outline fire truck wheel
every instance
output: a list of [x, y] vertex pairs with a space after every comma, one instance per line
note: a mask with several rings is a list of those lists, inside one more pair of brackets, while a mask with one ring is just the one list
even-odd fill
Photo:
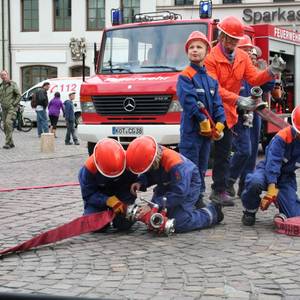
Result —
[[96, 144], [97, 143], [89, 142], [87, 143], [88, 153], [90, 155], [92, 155], [93, 154], [94, 148]]

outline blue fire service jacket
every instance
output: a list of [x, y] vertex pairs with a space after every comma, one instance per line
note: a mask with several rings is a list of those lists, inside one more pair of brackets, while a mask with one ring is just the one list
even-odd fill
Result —
[[279, 207], [279, 211], [289, 217], [300, 216], [300, 201], [297, 195], [297, 186], [295, 170], [300, 167], [300, 140], [296, 138], [296, 131], [290, 126], [279, 131], [271, 141], [266, 150], [266, 159], [258, 163], [255, 171], [246, 177], [245, 189], [241, 196], [244, 208], [248, 211], [252, 212], [256, 212], [259, 206], [260, 200], [260, 194], [263, 190], [267, 190], [268, 184], [275, 183], [279, 190], [277, 197], [277, 202]]
[[175, 151], [162, 147], [163, 151], [160, 165], [157, 170], [150, 169], [149, 171], [139, 176], [139, 181], [142, 185], [143, 190], [152, 185], [156, 185], [154, 192], [152, 201], [156, 203], [161, 207], [163, 206], [162, 199], [164, 195], [167, 199], [167, 208], [172, 208], [178, 206], [187, 207], [192, 207], [197, 200], [200, 192], [200, 178], [198, 168], [189, 160]]
[[295, 176], [295, 170], [300, 167], [300, 140], [296, 138], [296, 131], [291, 127], [286, 127], [278, 132], [275, 136], [271, 141], [266, 150], [266, 156], [265, 160], [259, 163], [257, 167], [261, 167], [265, 168], [265, 173], [267, 184], [274, 183], [276, 184], [285, 179], [286, 177]]
[[195, 64], [191, 63], [179, 76], [177, 84], [177, 94], [181, 105], [183, 109], [181, 116], [181, 124], [180, 128], [181, 138], [181, 144], [190, 141], [198, 141], [201, 136], [199, 134], [199, 123], [207, 118], [199, 109], [199, 101], [204, 105], [214, 122], [218, 122], [225, 123], [225, 115], [223, 105], [218, 90], [218, 82], [207, 74], [205, 67], [201, 67]]
[[155, 185], [152, 201], [158, 204], [161, 209], [163, 206], [163, 197], [167, 198], [166, 206], [168, 218], [174, 218], [176, 222], [175, 227], [175, 232], [184, 232], [204, 228], [217, 223], [217, 212], [215, 207], [212, 203], [201, 209], [195, 209], [195, 204], [199, 198], [200, 190], [200, 177], [198, 169], [195, 164], [188, 159], [176, 152], [172, 150], [162, 147], [162, 155], [159, 168], [157, 170], [151, 169], [145, 173], [139, 176], [139, 181], [142, 185], [141, 190], [145, 189], [150, 186]]
[[118, 177], [114, 178], [110, 178], [103, 175], [98, 171], [94, 161], [93, 155], [87, 159], [84, 166], [80, 170], [79, 175], [79, 179], [83, 201], [84, 201], [84, 214], [103, 211], [107, 208], [106, 203], [107, 199], [113, 195], [126, 204], [130, 204], [134, 203], [136, 197], [130, 193], [130, 188], [131, 184], [137, 180], [137, 176], [130, 172], [125, 170], [123, 174]]

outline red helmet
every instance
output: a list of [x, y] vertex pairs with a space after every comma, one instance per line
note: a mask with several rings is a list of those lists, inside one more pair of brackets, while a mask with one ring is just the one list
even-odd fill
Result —
[[104, 138], [97, 143], [94, 149], [93, 155], [95, 164], [97, 168], [100, 173], [107, 177], [111, 177], [112, 178], [120, 176], [126, 168], [126, 156], [125, 151], [122, 146], [119, 142], [113, 139], [108, 138]]
[[126, 154], [127, 167], [132, 173], [136, 174], [140, 174], [144, 173], [149, 170], [153, 163], [157, 154], [158, 150], [158, 145], [156, 141], [153, 137], [149, 136], [142, 136], [133, 140], [129, 145], [127, 149]]
[[193, 31], [189, 36], [185, 44], [185, 50], [187, 53], [189, 45], [192, 41], [196, 40], [200, 40], [205, 43], [206, 43], [208, 52], [210, 51], [211, 47], [210, 43], [207, 38], [202, 32], [198, 31]]
[[217, 26], [219, 30], [223, 32], [227, 35], [233, 38], [238, 39], [242, 39], [244, 35], [244, 26], [240, 20], [233, 16], [227, 16], [229, 17], [225, 17]]
[[246, 34], [244, 34], [244, 35], [239, 41], [237, 45], [237, 47], [250, 47], [254, 49], [254, 46], [250, 37]]
[[295, 129], [298, 134], [300, 134], [300, 105], [295, 107], [292, 113], [291, 120], [292, 118], [292, 125], [294, 129]]

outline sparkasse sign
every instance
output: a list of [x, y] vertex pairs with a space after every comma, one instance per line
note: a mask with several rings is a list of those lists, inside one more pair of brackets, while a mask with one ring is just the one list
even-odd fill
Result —
[[298, 10], [286, 10], [279, 7], [279, 8], [276, 9], [271, 11], [256, 11], [252, 9], [248, 8], [244, 9], [243, 12], [243, 21], [247, 23], [257, 24], [258, 23], [262, 23], [283, 22], [291, 22], [300, 21], [300, 9]]

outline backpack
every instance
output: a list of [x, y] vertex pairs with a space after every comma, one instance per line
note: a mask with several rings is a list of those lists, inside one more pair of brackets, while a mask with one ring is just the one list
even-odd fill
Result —
[[32, 108], [36, 108], [37, 106], [37, 100], [36, 95], [34, 92], [31, 96], [31, 106]]

